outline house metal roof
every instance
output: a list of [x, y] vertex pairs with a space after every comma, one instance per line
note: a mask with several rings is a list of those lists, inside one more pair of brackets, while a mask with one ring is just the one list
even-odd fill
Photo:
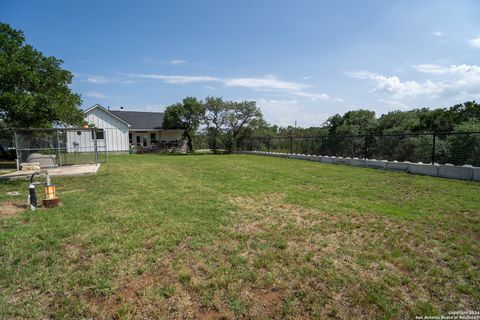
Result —
[[109, 112], [121, 119], [130, 124], [130, 130], [157, 130], [162, 129], [163, 119], [164, 114], [159, 112], [147, 112], [131, 111], [127, 111], [109, 110]]

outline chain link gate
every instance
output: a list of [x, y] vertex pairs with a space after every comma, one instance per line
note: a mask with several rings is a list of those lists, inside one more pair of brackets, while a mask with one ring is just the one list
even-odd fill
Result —
[[50, 129], [13, 129], [13, 137], [17, 158], [17, 168], [23, 163], [39, 163], [41, 168], [48, 168], [62, 166], [84, 164], [97, 164], [101, 162], [106, 162], [108, 158], [106, 133], [104, 130], [96, 128], [54, 128]]

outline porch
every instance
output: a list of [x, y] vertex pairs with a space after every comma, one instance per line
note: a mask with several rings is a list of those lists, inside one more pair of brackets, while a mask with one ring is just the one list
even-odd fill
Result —
[[129, 143], [132, 149], [135, 149], [135, 153], [141, 153], [158, 151], [161, 152], [183, 152], [185, 148], [185, 143], [182, 138], [183, 130], [150, 130], [146, 131], [134, 130], [130, 130], [129, 135]]

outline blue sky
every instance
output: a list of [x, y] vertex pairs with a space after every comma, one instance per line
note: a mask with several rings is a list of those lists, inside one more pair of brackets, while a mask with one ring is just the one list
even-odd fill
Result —
[[256, 100], [268, 121], [282, 125], [297, 123], [301, 126], [321, 125], [330, 115], [360, 108], [373, 109], [379, 114], [396, 109], [405, 110], [417, 107], [443, 107], [480, 98], [480, 1], [470, 1], [286, 1], [260, 0], [227, 1], [15, 1], [3, 0], [0, 4], [0, 20], [24, 31], [28, 42], [47, 55], [52, 55], [65, 61], [64, 67], [76, 75], [71, 89], [82, 95], [84, 109], [96, 103], [116, 109], [160, 111], [187, 96], [205, 97], [211, 95], [233, 100]]

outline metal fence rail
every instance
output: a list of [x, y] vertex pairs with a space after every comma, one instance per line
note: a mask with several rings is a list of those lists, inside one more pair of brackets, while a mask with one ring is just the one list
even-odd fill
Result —
[[456, 165], [469, 164], [475, 166], [480, 166], [480, 132], [449, 132], [445, 133], [412, 133], [384, 134], [320, 136], [316, 137], [256, 137], [243, 142], [238, 148], [245, 151], [261, 151], [334, 156], [351, 157], [395, 161], [404, 161], [430, 163], [450, 163]]
[[105, 132], [95, 128], [53, 128], [49, 129], [15, 129], [2, 131], [0, 135], [3, 139], [3, 143], [7, 146], [7, 142], [12, 141], [8, 147], [15, 149], [17, 162], [17, 166], [23, 163], [39, 163], [41, 168], [80, 164], [96, 164], [107, 161], [108, 157]]

